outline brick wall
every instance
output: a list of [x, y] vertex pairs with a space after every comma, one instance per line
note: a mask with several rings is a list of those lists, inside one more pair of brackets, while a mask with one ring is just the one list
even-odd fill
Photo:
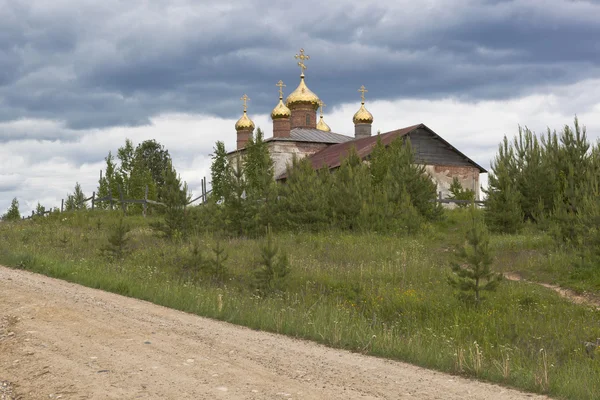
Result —
[[292, 106], [294, 107], [291, 110], [291, 129], [298, 128], [307, 128], [316, 129], [316, 123], [317, 125], [316, 116], [316, 110], [314, 106], [309, 104], [300, 104]]
[[450, 196], [449, 189], [454, 177], [458, 178], [463, 188], [474, 190], [476, 196], [476, 200], [480, 200], [479, 169], [471, 166], [454, 166], [428, 165], [426, 167], [427, 172], [431, 175], [433, 181], [436, 183], [438, 192], [442, 191], [442, 197], [446, 198]]

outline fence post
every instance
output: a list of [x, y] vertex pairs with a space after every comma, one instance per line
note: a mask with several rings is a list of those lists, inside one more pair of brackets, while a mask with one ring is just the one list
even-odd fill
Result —
[[61, 213], [63, 212], [64, 208], [64, 199], [61, 199]]
[[203, 201], [202, 202], [203, 204], [206, 203], [207, 200], [206, 195], [206, 177], [204, 177], [203, 181], [202, 192], [203, 198], [202, 196]]
[[121, 185], [118, 185], [118, 187], [120, 198], [121, 205], [124, 215], [126, 215], [126, 207], [124, 201], [123, 191], [122, 190]]
[[441, 203], [442, 197], [442, 191], [439, 191], [438, 194], [438, 198], [440, 201]]
[[91, 203], [91, 207], [92, 211], [94, 210], [95, 206], [95, 196], [96, 194], [94, 190], [92, 197]]
[[143, 215], [145, 219], [147, 213], [147, 209], [148, 191], [148, 185], [145, 186], [145, 191], [143, 207]]

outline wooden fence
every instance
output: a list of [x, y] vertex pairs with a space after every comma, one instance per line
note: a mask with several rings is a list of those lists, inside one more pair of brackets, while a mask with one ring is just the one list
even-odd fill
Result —
[[[76, 207], [80, 207], [87, 202], [91, 202], [91, 210], [97, 209], [97, 203], [109, 202], [111, 210], [119, 203], [125, 216], [127, 213], [127, 204], [142, 204], [143, 208], [143, 216], [146, 217], [148, 205], [161, 206], [165, 206], [164, 203], [148, 199], [148, 187], [146, 184], [144, 199], [125, 199], [123, 193], [121, 186], [118, 186], [119, 198], [112, 197], [112, 193], [104, 197], [96, 197], [96, 192], [94, 191], [91, 197], [87, 198], [76, 204]], [[211, 191], [206, 189], [206, 177], [201, 179], [201, 194], [187, 203], [186, 206], [200, 200], [200, 204], [205, 204]], [[50, 214], [53, 210], [45, 211], [42, 213], [37, 213], [33, 210], [31, 216], [23, 216], [22, 219], [30, 219], [38, 215], [42, 215]], [[62, 198], [60, 210], [61, 213], [65, 211], [65, 200]]]

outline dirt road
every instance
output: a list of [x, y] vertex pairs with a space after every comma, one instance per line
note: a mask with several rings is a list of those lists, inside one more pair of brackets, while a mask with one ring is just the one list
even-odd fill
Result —
[[316, 344], [252, 330], [179, 312], [141, 301], [87, 288], [23, 271], [0, 268], [0, 383], [9, 381], [4, 395], [0, 386], [0, 398], [37, 399], [417, 399], [538, 399], [546, 398], [427, 370], [410, 365], [327, 348]]

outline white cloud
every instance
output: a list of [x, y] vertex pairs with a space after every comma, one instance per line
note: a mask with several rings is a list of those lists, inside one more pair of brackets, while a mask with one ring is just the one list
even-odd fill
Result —
[[[149, 125], [133, 127], [118, 127], [77, 131], [67, 130], [61, 121], [38, 120], [14, 121], [3, 125], [7, 130], [29, 132], [16, 141], [12, 135], [0, 148], [0, 214], [7, 209], [13, 197], [19, 197], [23, 214], [29, 214], [39, 200], [46, 207], [60, 206], [60, 200], [73, 190], [75, 182], [79, 182], [87, 195], [96, 189], [100, 170], [104, 165], [103, 159], [109, 151], [115, 153], [128, 137], [136, 144], [148, 139], [155, 139], [168, 149], [182, 178], [188, 182], [194, 194], [200, 192], [200, 178], [210, 176], [210, 154], [217, 139], [224, 141], [228, 149], [234, 149], [236, 140], [233, 119], [223, 119], [205, 115], [175, 114], [164, 114], [153, 117]], [[488, 167], [504, 134], [511, 137], [516, 133], [519, 124], [542, 134], [548, 127], [559, 130], [566, 124], [572, 124], [576, 111], [582, 124], [587, 126], [589, 139], [595, 142], [600, 136], [600, 100], [592, 94], [600, 92], [600, 80], [590, 80], [573, 85], [548, 89], [545, 94], [537, 94], [506, 101], [484, 101], [469, 103], [455, 99], [429, 100], [406, 99], [394, 101], [367, 101], [367, 107], [375, 117], [373, 131], [383, 132], [423, 122], [483, 167]], [[331, 107], [324, 117], [334, 132], [353, 135], [352, 117], [359, 105], [358, 101], [353, 104], [344, 104]], [[273, 134], [269, 115], [250, 115], [256, 125], [263, 129], [267, 138]], [[45, 140], [47, 131], [60, 131], [56, 137], [68, 138], [68, 141]], [[310, 87], [318, 94], [318, 88]]]

